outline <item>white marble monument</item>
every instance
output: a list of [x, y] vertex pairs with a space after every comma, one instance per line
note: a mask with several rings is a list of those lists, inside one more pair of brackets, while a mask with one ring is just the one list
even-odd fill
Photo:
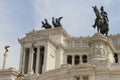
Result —
[[19, 42], [21, 45], [21, 49], [19, 71], [14, 70], [13, 68], [2, 70], [0, 70], [0, 80], [120, 80], [120, 35], [111, 35], [107, 37], [101, 34], [97, 33], [95, 34], [91, 37], [71, 37], [66, 31], [66, 30], [61, 27], [57, 27], [59, 28], [56, 28], [41, 30], [36, 31], [34, 30], [28, 33], [27, 33], [25, 37], [19, 40]]

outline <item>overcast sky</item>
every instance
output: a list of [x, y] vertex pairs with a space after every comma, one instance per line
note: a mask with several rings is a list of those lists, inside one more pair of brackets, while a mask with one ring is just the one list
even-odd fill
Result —
[[120, 33], [120, 0], [0, 0], [0, 69], [2, 68], [3, 60], [4, 46], [6, 45], [10, 45], [9, 53], [7, 57], [7, 68], [10, 67], [15, 67], [17, 70], [19, 65], [20, 45], [18, 42], [18, 38], [22, 38], [26, 35], [25, 34], [34, 29], [39, 30], [41, 29], [41, 21], [45, 20], [44, 19], [46, 17], [51, 25], [51, 18], [54, 17], [58, 17], [62, 16], [64, 18], [61, 20], [64, 30], [65, 28], [70, 35], [79, 37], [80, 36], [91, 36], [98, 31], [92, 28], [92, 26], [94, 23], [95, 15], [93, 11], [92, 6], [97, 5], [98, 9], [99, 8], [103, 5], [105, 10], [108, 14], [109, 21], [109, 25], [110, 29], [109, 34], [116, 34]]

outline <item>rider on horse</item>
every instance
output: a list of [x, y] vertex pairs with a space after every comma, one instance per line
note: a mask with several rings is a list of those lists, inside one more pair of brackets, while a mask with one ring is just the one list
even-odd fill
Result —
[[100, 9], [101, 11], [101, 17], [102, 15], [104, 22], [105, 20], [105, 23], [109, 22], [107, 15], [107, 14], [104, 10], [103, 6], [102, 5]]
[[96, 15], [96, 17], [94, 25], [91, 25], [95, 28], [97, 25], [97, 31], [103, 34], [106, 34], [107, 37], [109, 29], [108, 26], [109, 28], [108, 21], [109, 21], [107, 15], [107, 14], [104, 10], [103, 6], [101, 6], [100, 11], [101, 11], [100, 13], [97, 7], [98, 6], [96, 6], [94, 7], [93, 8], [93, 9]]
[[[107, 15], [107, 12], [105, 12], [103, 6], [101, 6], [100, 11], [101, 9], [101, 14], [100, 12], [101, 16], [106, 24], [109, 22]], [[93, 26], [95, 29], [95, 27], [97, 24], [97, 23], [100, 18], [101, 17], [97, 17], [95, 20], [95, 24], [91, 26]]]

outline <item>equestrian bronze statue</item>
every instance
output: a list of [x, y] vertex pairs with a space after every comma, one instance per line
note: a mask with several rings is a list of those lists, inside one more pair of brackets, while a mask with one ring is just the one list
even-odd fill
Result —
[[104, 35], [104, 33], [107, 37], [108, 35], [109, 27], [108, 23], [109, 21], [107, 15], [107, 14], [104, 10], [103, 6], [102, 5], [100, 9], [101, 11], [100, 13], [97, 7], [98, 6], [96, 6], [94, 7], [93, 8], [93, 9], [95, 13], [96, 17], [94, 25], [92, 25], [95, 29], [97, 25], [97, 29], [98, 33], [100, 33]]

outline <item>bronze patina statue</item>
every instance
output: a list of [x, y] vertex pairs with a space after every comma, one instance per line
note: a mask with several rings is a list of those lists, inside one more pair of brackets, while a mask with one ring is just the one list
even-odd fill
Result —
[[109, 21], [107, 14], [107, 12], [105, 12], [103, 7], [102, 5], [100, 9], [101, 11], [101, 16], [102, 16], [104, 21], [106, 22], [104, 23], [108, 23]]
[[[46, 29], [52, 28], [52, 26], [48, 23], [47, 19], [43, 19], [45, 20], [40, 23], [42, 23], [42, 27], [44, 27]], [[44, 23], [44, 21], [45, 21], [45, 22]]]
[[101, 33], [101, 34], [105, 34], [107, 37], [109, 29], [108, 20], [109, 22], [107, 15], [107, 14], [104, 10], [104, 9], [102, 5], [100, 9], [101, 11], [100, 13], [97, 7], [98, 6], [96, 6], [94, 7], [93, 8], [93, 9], [96, 15], [95, 24], [91, 26], [93, 26], [95, 28], [97, 25], [97, 31]]
[[52, 19], [52, 23], [55, 28], [57, 27], [61, 27], [62, 26], [60, 22], [63, 17], [56, 18], [56, 20], [53, 16]]

